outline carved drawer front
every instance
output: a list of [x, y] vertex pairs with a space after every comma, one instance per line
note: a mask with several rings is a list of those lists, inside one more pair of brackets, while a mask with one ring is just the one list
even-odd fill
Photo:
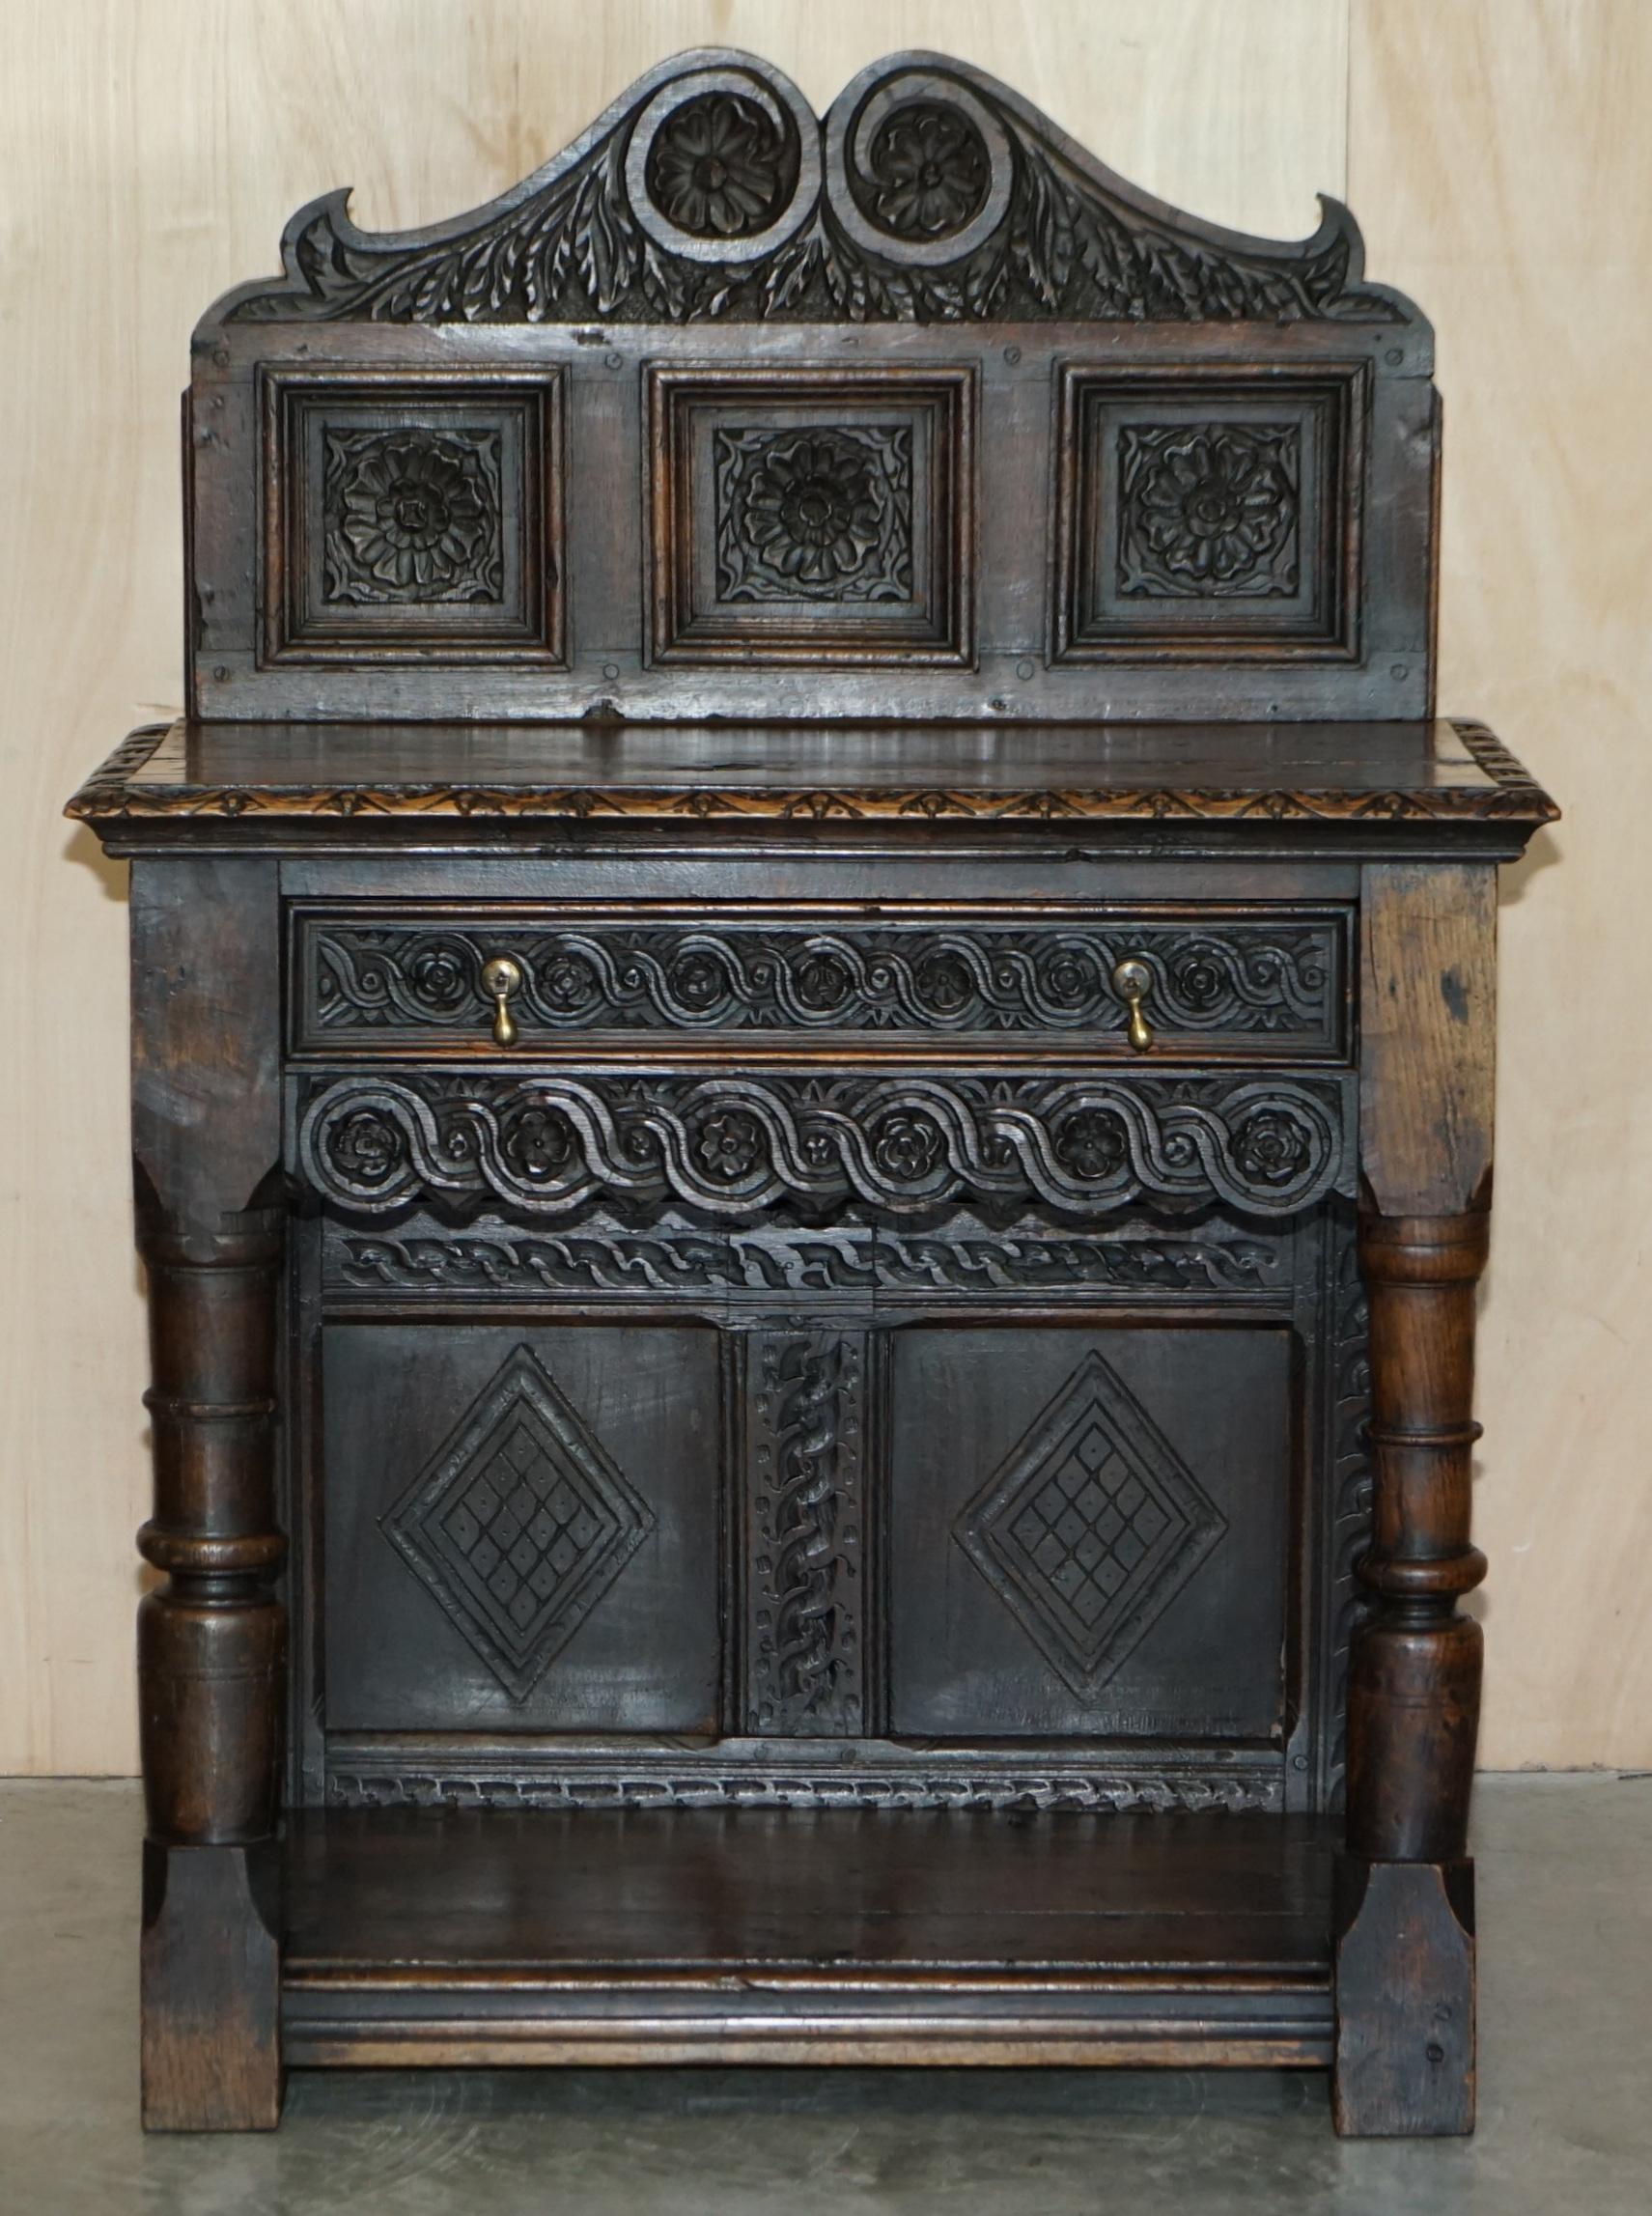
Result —
[[[292, 1038], [295, 1052], [330, 1054], [441, 1050], [495, 1054], [499, 1038], [519, 1052], [572, 1038], [690, 1052], [724, 1034], [742, 1034], [740, 1053], [788, 1043], [808, 1051], [852, 1037], [857, 1049], [945, 1037], [964, 1054], [1046, 1044], [1065, 1056], [1078, 1045], [1149, 1065], [1156, 1054], [1237, 1055], [1248, 1060], [1344, 1059], [1350, 1044], [1348, 913], [1343, 910], [1042, 908], [1035, 917], [1007, 908], [883, 912], [721, 907], [714, 911], [512, 907], [454, 911], [294, 910]], [[503, 1030], [488, 965], [512, 964]], [[1123, 980], [1140, 991], [1136, 1050], [1119, 966], [1137, 965]]]
[[720, 1430], [716, 1333], [694, 1326], [644, 1328], [609, 1326], [328, 1324], [323, 1334], [324, 1715], [330, 1730], [515, 1729], [702, 1731], [715, 1728], [719, 1704], [717, 1484]]

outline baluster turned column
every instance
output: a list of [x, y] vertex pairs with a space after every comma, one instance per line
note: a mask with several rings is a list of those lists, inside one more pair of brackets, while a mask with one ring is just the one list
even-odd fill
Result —
[[258, 1204], [279, 1162], [275, 882], [271, 863], [198, 860], [139, 863], [132, 872], [134, 1154], [139, 1247], [149, 1274], [154, 1511], [139, 1536], [140, 1550], [165, 1580], [140, 1606], [138, 1632], [140, 1731], [147, 1814], [141, 1958], [143, 2118], [148, 2129], [272, 2128], [280, 2112], [277, 1824], [287, 1619], [273, 1589], [286, 1545], [276, 1526], [274, 1476], [278, 1295], [284, 1212]]
[[1362, 895], [1360, 1265], [1370, 1304], [1374, 1541], [1359, 1570], [1373, 1608], [1350, 1653], [1347, 1850], [1339, 1869], [1336, 1962], [1337, 2042], [1333, 2102], [1338, 2131], [1355, 2136], [1468, 2132], [1474, 2121], [1473, 1874], [1466, 1844], [1481, 1684], [1481, 1630], [1457, 1605], [1485, 1576], [1485, 1560], [1470, 1540], [1475, 1289], [1487, 1256], [1492, 1132], [1496, 890], [1493, 867], [1381, 864], [1365, 869]]

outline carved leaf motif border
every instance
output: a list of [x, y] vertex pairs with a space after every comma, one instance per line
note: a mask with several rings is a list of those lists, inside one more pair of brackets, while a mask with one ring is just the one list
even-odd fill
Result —
[[745, 1767], [666, 1763], [658, 1770], [584, 1767], [541, 1776], [502, 1775], [480, 1768], [397, 1769], [343, 1763], [327, 1772], [327, 1801], [335, 1807], [554, 1809], [585, 1807], [777, 1807], [810, 1809], [948, 1809], [1187, 1812], [1218, 1810], [1279, 1810], [1284, 1793], [1277, 1766], [1179, 1773], [1144, 1765], [1103, 1769], [894, 1770], [882, 1765], [814, 1767], [772, 1762]]
[[[1163, 210], [1086, 154], [1029, 104], [983, 72], [950, 60], [893, 57], [862, 73], [821, 122], [778, 70], [746, 55], [686, 55], [639, 81], [574, 148], [489, 207], [427, 233], [371, 236], [350, 223], [343, 190], [300, 210], [283, 235], [284, 282], [245, 286], [218, 311], [223, 321], [361, 320], [395, 323], [801, 321], [947, 322], [1056, 318], [1141, 322], [1328, 321], [1385, 324], [1418, 320], [1398, 295], [1362, 282], [1362, 243], [1348, 210], [1329, 201], [1319, 233], [1301, 244], [1243, 238]], [[734, 116], [739, 126], [721, 159], [740, 163], [743, 204], [723, 188], [687, 190], [659, 169], [659, 152], [684, 126], [714, 133]], [[904, 126], [910, 138], [941, 126], [951, 143], [919, 168], [937, 176], [920, 208], [891, 185], [890, 135]]]
[[670, 786], [607, 789], [586, 786], [469, 786], [446, 781], [279, 787], [135, 782], [169, 733], [167, 727], [144, 727], [116, 749], [70, 800], [65, 815], [89, 822], [175, 817], [457, 818], [689, 819], [994, 821], [1092, 819], [1383, 822], [1480, 820], [1536, 824], [1557, 821], [1560, 809], [1506, 746], [1483, 726], [1461, 722], [1454, 727], [1462, 743], [1492, 782], [1489, 786], [1409, 787], [1379, 791], [1294, 788], [1169, 787], [990, 790], [926, 787], [716, 789]]

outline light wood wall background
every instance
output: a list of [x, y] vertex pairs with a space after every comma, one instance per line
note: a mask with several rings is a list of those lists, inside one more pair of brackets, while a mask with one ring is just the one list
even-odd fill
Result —
[[864, 62], [903, 45], [945, 47], [1008, 79], [1131, 179], [1216, 221], [1292, 238], [1313, 228], [1316, 189], [1348, 199], [1366, 230], [1371, 273], [1412, 292], [1437, 323], [1447, 422], [1442, 705], [1487, 715], [1562, 799], [1568, 817], [1505, 882], [1499, 1217], [1483, 1314], [1478, 1534], [1489, 1553], [1487, 1765], [1652, 1764], [1651, 1486], [1652, 912], [1644, 893], [1652, 819], [1652, 0], [0, 0], [0, 1771], [98, 1773], [134, 1767], [132, 1532], [145, 1508], [144, 1326], [130, 1239], [126, 1147], [124, 876], [57, 815], [73, 783], [132, 724], [180, 701], [180, 546], [176, 408], [192, 320], [230, 282], [271, 269], [287, 213], [325, 187], [353, 180], [355, 217], [371, 228], [422, 224], [489, 198], [555, 151], [648, 65], [686, 44], [730, 42], [770, 55], [822, 109]]

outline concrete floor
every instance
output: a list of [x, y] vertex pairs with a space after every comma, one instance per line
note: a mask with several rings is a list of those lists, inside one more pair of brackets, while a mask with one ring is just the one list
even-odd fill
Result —
[[414, 2216], [742, 2216], [742, 2212], [1034, 2212], [1174, 2210], [1178, 2216], [1307, 2210], [1341, 2216], [1474, 2211], [1477, 2216], [1647, 2216], [1652, 2209], [1652, 1778], [1496, 1778], [1482, 1781], [1477, 1818], [1482, 1943], [1481, 2130], [1472, 2142], [1338, 2144], [1330, 2130], [1325, 2079], [1280, 2073], [660, 2070], [486, 2073], [296, 2073], [277, 2135], [145, 2140], [136, 2126], [135, 1982], [138, 1799], [129, 1783], [0, 1783], [0, 2211], [5, 2216], [263, 2216], [263, 2212]]

